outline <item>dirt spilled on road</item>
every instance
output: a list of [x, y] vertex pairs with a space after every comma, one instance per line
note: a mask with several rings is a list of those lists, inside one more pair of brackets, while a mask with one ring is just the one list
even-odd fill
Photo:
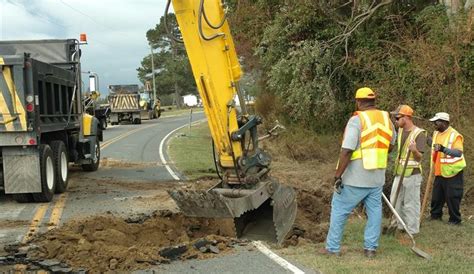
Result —
[[112, 270], [117, 271], [129, 271], [146, 268], [155, 265], [169, 262], [174, 259], [186, 259], [207, 258], [230, 252], [231, 247], [237, 243], [233, 238], [235, 234], [232, 220], [202, 219], [190, 218], [168, 211], [162, 211], [149, 216], [139, 216], [127, 219], [118, 218], [111, 215], [98, 216], [76, 221], [72, 221], [57, 229], [52, 230], [31, 241], [29, 245], [35, 247], [28, 252], [28, 257], [34, 260], [55, 259], [75, 269], [86, 269], [101, 272]]

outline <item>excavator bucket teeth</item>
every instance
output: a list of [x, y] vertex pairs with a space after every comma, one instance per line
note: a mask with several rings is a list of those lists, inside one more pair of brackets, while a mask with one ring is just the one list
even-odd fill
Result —
[[[203, 190], [172, 190], [168, 192], [172, 198], [176, 203], [184, 215], [191, 217], [220, 218], [234, 218], [237, 234], [245, 237], [246, 233], [246, 227], [249, 222], [255, 222], [268, 223], [268, 218], [273, 226], [261, 229], [259, 233], [270, 234], [274, 235], [273, 240], [280, 244], [285, 238], [287, 234], [291, 229], [296, 217], [296, 196], [295, 192], [292, 188], [281, 185], [277, 182], [273, 180], [258, 183], [254, 189], [240, 189], [214, 188], [207, 191]], [[270, 214], [265, 213], [270, 210]], [[257, 225], [253, 227], [260, 227]]]
[[275, 227], [277, 243], [280, 244], [285, 240], [286, 236], [291, 230], [293, 225], [296, 218], [297, 209], [296, 194], [294, 189], [286, 186], [280, 185], [279, 189], [272, 195], [273, 205], [273, 222]]

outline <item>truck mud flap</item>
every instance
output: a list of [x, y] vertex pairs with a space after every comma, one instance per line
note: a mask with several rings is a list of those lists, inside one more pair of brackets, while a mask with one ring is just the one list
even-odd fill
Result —
[[35, 147], [21, 148], [23, 147], [2, 147], [3, 165], [4, 189], [6, 194], [25, 193], [38, 193], [42, 191], [41, 186], [41, 178], [38, 149]]
[[243, 189], [213, 188], [209, 190], [173, 190], [168, 192], [185, 216], [194, 217], [219, 218], [233, 218], [236, 228], [237, 235], [245, 237], [251, 234], [258, 238], [269, 239], [280, 244], [284, 241], [286, 236], [291, 229], [296, 217], [297, 206], [296, 199], [296, 194], [293, 188], [282, 185], [273, 179], [267, 181], [261, 182], [253, 189]]

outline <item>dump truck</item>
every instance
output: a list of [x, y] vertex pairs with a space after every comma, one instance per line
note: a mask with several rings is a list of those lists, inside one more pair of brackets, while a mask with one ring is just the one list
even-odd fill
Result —
[[50, 202], [55, 193], [66, 192], [69, 176], [68, 163], [80, 164], [85, 171], [94, 171], [98, 169], [100, 161], [100, 144], [102, 133], [97, 119], [83, 111], [80, 55], [81, 56], [80, 42], [75, 39], [54, 39], [56, 40], [0, 41], [0, 162], [1, 166], [0, 186], [6, 194], [11, 195], [19, 202]]
[[110, 114], [109, 119], [112, 125], [116, 125], [123, 121], [127, 121], [134, 124], [141, 124], [141, 119], [140, 98], [139, 89], [138, 85], [109, 85], [109, 94], [108, 99], [110, 106]]

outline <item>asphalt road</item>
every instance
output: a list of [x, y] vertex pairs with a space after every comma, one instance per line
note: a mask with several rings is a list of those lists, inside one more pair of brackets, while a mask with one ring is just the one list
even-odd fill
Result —
[[[177, 128], [188, 125], [190, 121], [189, 114], [173, 117], [164, 117], [157, 120], [145, 121], [140, 125], [127, 124], [109, 127], [104, 133], [104, 141], [101, 145], [101, 167], [97, 172], [83, 173], [79, 167], [71, 167], [68, 192], [56, 196], [50, 204], [20, 204], [12, 200], [7, 196], [0, 194], [0, 255], [4, 245], [28, 240], [32, 235], [52, 229], [69, 220], [107, 213], [126, 217], [137, 214], [149, 214], [157, 210], [173, 207], [175, 203], [171, 204], [165, 190], [178, 183], [163, 163], [161, 157], [168, 161], [166, 154], [166, 142], [162, 147], [164, 151], [160, 158], [160, 147], [162, 140]], [[180, 261], [143, 272], [178, 273], [299, 273], [302, 268], [283, 267], [274, 259], [257, 248], [242, 247], [232, 254], [208, 260], [196, 260]], [[197, 121], [205, 118], [203, 113], [193, 113], [192, 121]], [[11, 270], [7, 267], [0, 267], [0, 272]], [[158, 197], [163, 197], [162, 202], [156, 202]]]

